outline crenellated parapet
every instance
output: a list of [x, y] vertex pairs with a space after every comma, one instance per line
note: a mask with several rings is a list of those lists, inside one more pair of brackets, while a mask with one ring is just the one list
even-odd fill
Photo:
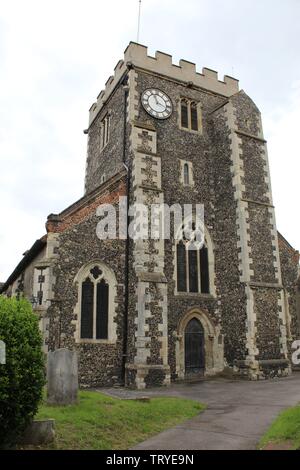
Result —
[[127, 68], [124, 61], [120, 60], [116, 65], [114, 71], [114, 75], [109, 77], [105, 85], [105, 89], [101, 91], [97, 97], [97, 101], [92, 105], [89, 111], [90, 112], [89, 119], [89, 124], [91, 124], [100, 110], [101, 110], [103, 106], [107, 100], [118, 84], [121, 78], [124, 74]]
[[100, 92], [95, 103], [91, 106], [89, 123], [91, 124], [115, 88], [126, 71], [128, 65], [147, 70], [188, 84], [191, 86], [196, 86], [227, 97], [231, 96], [239, 91], [238, 80], [225, 74], [223, 81], [219, 80], [217, 72], [208, 68], [202, 68], [202, 72], [197, 72], [195, 63], [184, 60], [180, 60], [179, 65], [173, 64], [171, 55], [158, 51], [155, 52], [155, 57], [149, 56], [147, 52], [147, 47], [130, 41], [130, 43], [124, 52], [124, 60], [120, 60], [117, 64], [114, 70], [114, 75], [109, 77], [105, 85], [105, 89]]

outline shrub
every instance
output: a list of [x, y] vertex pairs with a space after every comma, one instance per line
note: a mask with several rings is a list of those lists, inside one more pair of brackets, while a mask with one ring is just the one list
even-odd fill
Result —
[[31, 304], [25, 299], [7, 298], [0, 295], [0, 339], [6, 344], [6, 364], [0, 364], [0, 448], [14, 445], [24, 430], [36, 413], [40, 402], [45, 381], [44, 366], [44, 355], [41, 348], [42, 340], [38, 325], [38, 319], [32, 311]]

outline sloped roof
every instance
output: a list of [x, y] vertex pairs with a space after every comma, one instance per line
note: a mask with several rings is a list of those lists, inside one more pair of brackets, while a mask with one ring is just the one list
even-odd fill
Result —
[[5, 292], [10, 285], [16, 280], [25, 269], [36, 257], [42, 250], [45, 246], [47, 242], [47, 236], [44, 236], [40, 239], [36, 240], [32, 246], [29, 250], [25, 252], [24, 256], [7, 280], [7, 281], [0, 286], [0, 293]]

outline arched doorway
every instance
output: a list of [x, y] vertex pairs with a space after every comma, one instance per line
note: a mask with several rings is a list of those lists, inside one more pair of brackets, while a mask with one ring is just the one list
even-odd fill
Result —
[[185, 375], [193, 375], [195, 374], [204, 375], [205, 365], [205, 340], [204, 329], [201, 323], [198, 319], [194, 317], [188, 323], [185, 329], [184, 337], [185, 353]]

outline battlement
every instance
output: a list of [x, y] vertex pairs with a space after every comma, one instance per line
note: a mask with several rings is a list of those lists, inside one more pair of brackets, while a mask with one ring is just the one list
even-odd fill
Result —
[[110, 76], [105, 85], [105, 90], [101, 91], [97, 98], [97, 102], [92, 105], [90, 109], [90, 125], [110, 95], [117, 85], [120, 79], [125, 72], [129, 63], [138, 68], [143, 69], [203, 88], [204, 89], [229, 97], [239, 91], [238, 80], [225, 74], [223, 82], [218, 79], [218, 73], [213, 70], [206, 68], [202, 68], [202, 73], [196, 71], [196, 66], [194, 63], [180, 59], [179, 65], [173, 64], [171, 55], [157, 51], [154, 57], [148, 55], [146, 46], [141, 45], [131, 41], [124, 53], [124, 60], [120, 60], [117, 64], [114, 70], [114, 76]]

